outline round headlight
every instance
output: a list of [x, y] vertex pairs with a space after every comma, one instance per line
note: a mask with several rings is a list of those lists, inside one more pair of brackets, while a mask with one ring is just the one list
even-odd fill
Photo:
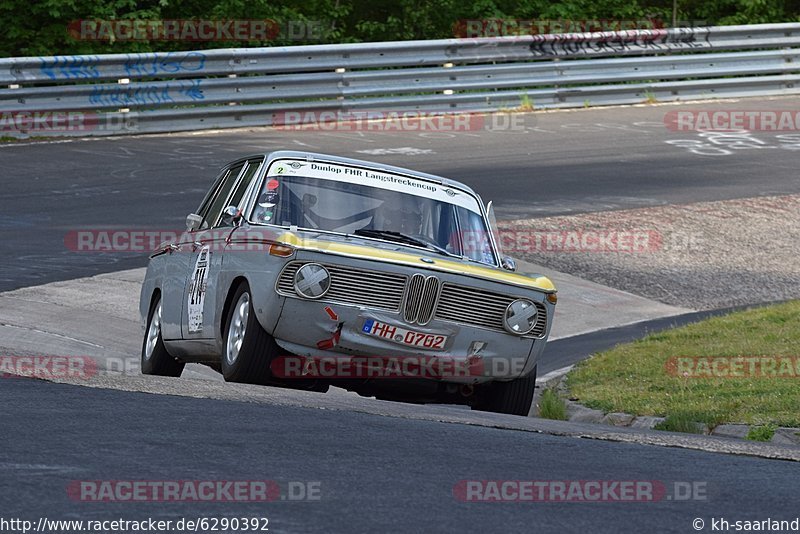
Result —
[[513, 334], [522, 335], [529, 333], [536, 324], [538, 312], [534, 303], [527, 299], [517, 299], [510, 304], [506, 309], [504, 320], [504, 326], [507, 331]]
[[325, 295], [330, 287], [330, 275], [326, 268], [321, 265], [314, 263], [308, 263], [299, 268], [294, 277], [294, 287], [297, 294], [308, 299], [318, 299]]

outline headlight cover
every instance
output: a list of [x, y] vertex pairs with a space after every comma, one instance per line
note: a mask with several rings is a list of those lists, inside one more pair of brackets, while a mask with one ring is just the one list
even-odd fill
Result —
[[517, 299], [508, 305], [504, 317], [504, 327], [510, 333], [517, 335], [523, 335], [532, 331], [535, 326], [537, 321], [538, 311], [533, 301], [526, 299]]
[[298, 269], [294, 277], [294, 287], [297, 294], [305, 298], [312, 299], [318, 299], [324, 296], [330, 288], [330, 274], [324, 266], [316, 263], [307, 263]]

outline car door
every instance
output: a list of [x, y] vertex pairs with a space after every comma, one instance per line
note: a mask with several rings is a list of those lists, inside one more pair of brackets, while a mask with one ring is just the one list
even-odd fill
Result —
[[[196, 231], [180, 232], [175, 241], [168, 243], [164, 249], [164, 253], [168, 255], [165, 259], [161, 288], [162, 298], [162, 332], [165, 340], [178, 340], [182, 338], [182, 320], [183, 308], [182, 304], [186, 282], [186, 277], [192, 257], [192, 248], [196, 238]], [[230, 167], [224, 167], [215, 179], [211, 187], [195, 213], [202, 216], [207, 212], [212, 202], [230, 173]]]
[[[246, 162], [238, 162], [229, 166], [225, 177], [202, 214], [202, 219], [197, 230], [189, 232], [190, 242], [184, 244], [185, 250], [182, 250], [189, 259], [183, 274], [181, 329], [183, 339], [210, 339], [213, 334], [205, 332], [203, 320], [207, 311], [212, 303], [206, 300], [214, 300], [213, 293], [208, 291], [209, 285], [209, 276], [214, 264], [221, 262], [221, 251], [223, 247], [218, 242], [227, 236], [221, 235], [217, 224], [238, 180]], [[212, 298], [208, 299], [210, 293]]]
[[214, 340], [218, 333], [219, 326], [216, 320], [216, 312], [223, 303], [217, 301], [223, 299], [227, 288], [219, 288], [219, 276], [223, 267], [226, 245], [230, 235], [235, 227], [223, 217], [225, 210], [230, 206], [239, 206], [246, 191], [256, 175], [263, 158], [236, 163], [230, 169], [230, 173], [205, 214], [201, 229], [195, 233], [195, 240], [192, 245], [192, 253], [186, 278], [185, 291], [183, 300], [184, 310], [182, 325], [184, 339], [195, 339]]

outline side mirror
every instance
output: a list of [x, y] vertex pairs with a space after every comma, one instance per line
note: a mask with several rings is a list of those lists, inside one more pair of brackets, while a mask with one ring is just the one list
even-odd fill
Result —
[[239, 224], [242, 218], [242, 214], [238, 207], [234, 206], [229, 206], [223, 211], [222, 215], [221, 222], [223, 226], [235, 226]]
[[202, 222], [202, 216], [192, 213], [186, 217], [186, 227], [189, 232], [195, 231], [199, 229]]
[[507, 256], [502, 258], [501, 263], [502, 267], [507, 270], [512, 271], [516, 271], [517, 269], [516, 261], [512, 258]]

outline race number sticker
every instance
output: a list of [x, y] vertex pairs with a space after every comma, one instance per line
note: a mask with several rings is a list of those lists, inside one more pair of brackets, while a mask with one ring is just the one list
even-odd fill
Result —
[[188, 294], [188, 329], [190, 333], [196, 333], [202, 331], [203, 327], [203, 311], [208, 275], [209, 251], [210, 247], [206, 244], [199, 252], [191, 278]]

